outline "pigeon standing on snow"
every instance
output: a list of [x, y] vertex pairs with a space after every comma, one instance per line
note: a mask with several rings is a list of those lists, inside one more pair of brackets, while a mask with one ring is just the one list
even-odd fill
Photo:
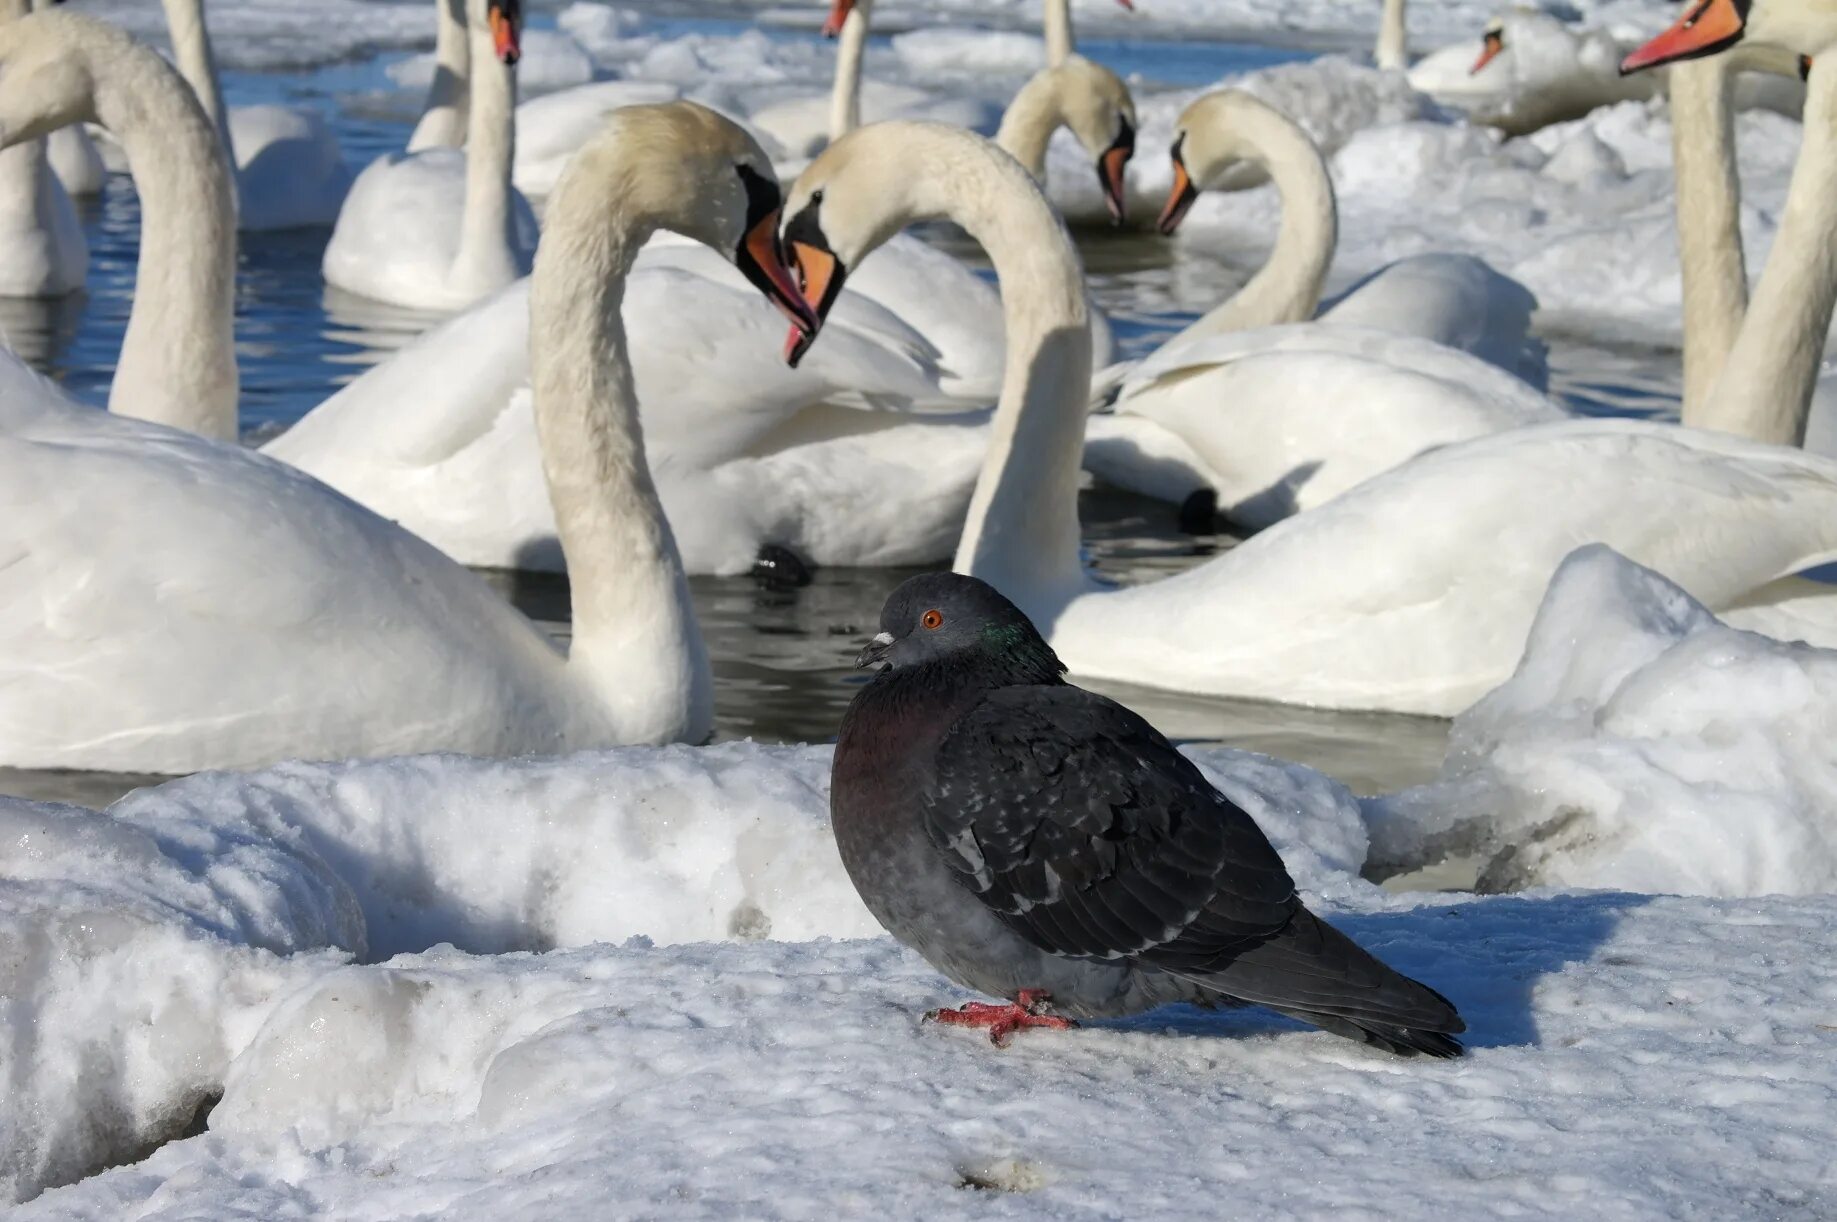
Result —
[[1303, 907], [1282, 861], [1250, 816], [1223, 796], [1147, 722], [1118, 703], [1064, 682], [1062, 664], [1023, 613], [986, 583], [950, 573], [911, 578], [889, 596], [877, 635], [857, 663], [884, 667], [854, 699], [843, 720], [832, 768], [832, 822], [843, 862], [867, 906], [886, 929], [955, 981], [1008, 1004], [973, 1003], [934, 1015], [939, 1021], [987, 1028], [999, 1045], [1021, 1027], [1070, 1027], [1074, 1018], [1130, 1014], [1177, 1000], [1205, 1005], [1255, 1003], [1395, 1053], [1458, 1057], [1464, 1023], [1445, 997], [1385, 965]]

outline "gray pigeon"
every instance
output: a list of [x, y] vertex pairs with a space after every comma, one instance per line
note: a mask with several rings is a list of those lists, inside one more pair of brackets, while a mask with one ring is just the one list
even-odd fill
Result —
[[832, 825], [843, 862], [867, 906], [885, 928], [956, 982], [1008, 1004], [974, 1003], [931, 1016], [947, 1023], [986, 1027], [999, 1045], [1021, 1027], [1070, 1027], [1074, 1018], [1132, 1014], [1166, 1003], [1257, 1004], [1394, 1053], [1458, 1057], [1463, 1022], [1447, 998], [1389, 968], [1304, 907], [1279, 856], [1250, 816], [1219, 793], [1151, 725], [1126, 707], [1063, 681], [1063, 665], [1023, 613], [986, 583], [952, 573], [912, 577], [892, 593], [858, 666], [883, 666], [846, 710], [833, 760]]

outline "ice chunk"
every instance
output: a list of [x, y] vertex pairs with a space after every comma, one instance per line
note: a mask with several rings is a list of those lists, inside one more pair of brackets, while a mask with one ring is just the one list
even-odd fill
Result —
[[1485, 864], [1481, 885], [1493, 890], [1558, 884], [1721, 896], [1837, 891], [1837, 653], [1728, 628], [1675, 584], [1599, 545], [1572, 553], [1553, 578], [1515, 675], [1455, 720], [1448, 762], [1438, 780], [1368, 804], [1374, 869], [1409, 869], [1449, 852], [1478, 855]]

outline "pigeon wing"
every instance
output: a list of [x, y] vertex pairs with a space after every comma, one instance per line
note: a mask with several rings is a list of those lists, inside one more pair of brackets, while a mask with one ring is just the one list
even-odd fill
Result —
[[1290, 876], [1254, 819], [1211, 787], [1193, 764], [1140, 716], [1105, 698], [1070, 685], [997, 688], [959, 720], [941, 742], [921, 800], [927, 833], [966, 887], [1027, 941], [1053, 954], [1101, 960], [1144, 956], [1180, 972], [1224, 963], [1281, 932], [1301, 908]]

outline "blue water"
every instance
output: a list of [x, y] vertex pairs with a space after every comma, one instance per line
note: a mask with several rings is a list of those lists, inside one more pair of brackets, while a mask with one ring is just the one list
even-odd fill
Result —
[[[693, 585], [716, 668], [719, 736], [818, 741], [831, 736], [856, 679], [848, 663], [887, 593], [906, 572], [833, 570], [799, 592], [767, 591], [744, 579], [698, 579]], [[280, 432], [352, 377], [426, 327], [431, 319], [327, 291], [318, 269], [329, 229], [242, 235], [236, 325], [245, 438], [253, 440]], [[1142, 696], [1132, 701], [1183, 738], [1236, 743], [1313, 762], [1361, 789], [1389, 788], [1432, 773], [1442, 750], [1443, 726], [1409, 718], [1349, 717], [1226, 702]], [[88, 401], [104, 403], [131, 302], [139, 226], [136, 198], [129, 179], [117, 176], [83, 214], [92, 258], [88, 295], [49, 306], [27, 305], [0, 308], [0, 322], [21, 351]], [[421, 98], [395, 89], [384, 71], [399, 54], [301, 72], [224, 74], [225, 93], [232, 103], [273, 102], [319, 108], [331, 122], [354, 170], [405, 143]], [[1082, 506], [1091, 554], [1098, 566], [1123, 580], [1165, 574], [1190, 566], [1232, 541], [1179, 534], [1170, 508], [1116, 494], [1090, 493]], [[1141, 351], [1190, 320], [1190, 313], [1142, 311], [1138, 292], [1173, 283], [1172, 247], [1154, 238], [1081, 233], [1095, 296], [1113, 314], [1124, 351]], [[1226, 73], [1305, 57], [1300, 51], [1188, 41], [1086, 40], [1083, 49], [1146, 87], [1207, 84]], [[1645, 414], [1675, 404], [1673, 362], [1567, 347], [1555, 352], [1555, 387], [1585, 410]], [[500, 574], [507, 596], [565, 637], [567, 613], [565, 582]], [[88, 800], [106, 797], [110, 782], [0, 774], [0, 790]], [[663, 20], [665, 32], [735, 32], [735, 21], [696, 16]], [[1218, 299], [1235, 287], [1249, 270], [1218, 265]], [[772, 29], [774, 39], [813, 39], [809, 30]]]

